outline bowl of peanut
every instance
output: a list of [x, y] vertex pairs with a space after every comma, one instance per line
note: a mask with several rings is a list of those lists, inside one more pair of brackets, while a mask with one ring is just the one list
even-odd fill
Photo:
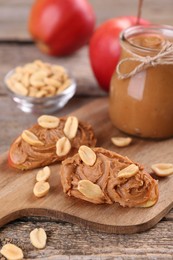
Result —
[[43, 61], [37, 60], [33, 62], [25, 64], [24, 66], [20, 66], [8, 72], [5, 78], [5, 86], [8, 93], [12, 98], [13, 100], [22, 111], [29, 113], [34, 113], [41, 114], [45, 113], [49, 114], [54, 112], [64, 107], [67, 102], [73, 97], [76, 91], [76, 84], [75, 80], [71, 77], [69, 75], [65, 68], [61, 66], [42, 62]]

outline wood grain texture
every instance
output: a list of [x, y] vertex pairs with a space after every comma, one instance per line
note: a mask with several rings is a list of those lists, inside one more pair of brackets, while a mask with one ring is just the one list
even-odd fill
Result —
[[[166, 217], [153, 228], [148, 231], [139, 234], [125, 235], [121, 235], [107, 234], [93, 231], [68, 223], [51, 221], [49, 218], [24, 218], [9, 224], [0, 229], [0, 246], [10, 240], [21, 246], [25, 254], [25, 259], [54, 260], [118, 260], [142, 260], [140, 259], [158, 260], [173, 259], [173, 209]], [[1, 44], [0, 49], [0, 59], [1, 57], [0, 69], [0, 153], [4, 152], [9, 146], [11, 142], [22, 130], [35, 121], [34, 115], [27, 115], [18, 110], [13, 105], [2, 89], [2, 79], [4, 74], [11, 68], [24, 61], [30, 61], [30, 57], [43, 57], [35, 47], [26, 45], [23, 41], [30, 41], [30, 37], [26, 29], [27, 16], [32, 0], [0, 0], [0, 38]], [[94, 3], [97, 15], [97, 24], [110, 17], [130, 14], [135, 15], [137, 0], [130, 1], [122, 0], [109, 0], [105, 1], [95, 0], [90, 0]], [[155, 1], [145, 0], [143, 12], [142, 16], [156, 23], [170, 24], [173, 25], [172, 12], [173, 0], [167, 0], [164, 1], [160, 0]], [[29, 232], [36, 227], [41, 227], [46, 229], [48, 236], [48, 246], [43, 250], [39, 251], [32, 246], [29, 241]], [[79, 77], [80, 69], [76, 74], [80, 83], [79, 89], [82, 90], [83, 80], [85, 86], [96, 85], [90, 72], [88, 73], [87, 62], [81, 66], [86, 72], [82, 73], [82, 78]], [[74, 98], [62, 111], [55, 114], [58, 115], [65, 114], [76, 108], [81, 106], [92, 99], [87, 97]], [[68, 59], [65, 58], [61, 61], [68, 66]], [[79, 63], [85, 62], [85, 54], [83, 60], [81, 54]], [[13, 44], [14, 41], [21, 41], [20, 45]], [[95, 89], [90, 89], [90, 93], [95, 93]], [[10, 41], [12, 44], [1, 43], [6, 41]], [[46, 55], [43, 59], [47, 60]], [[11, 132], [10, 126], [13, 130]]]
[[[50, 220], [49, 218], [39, 219], [41, 218], [27, 218], [29, 219], [24, 218], [19, 221], [12, 222], [4, 228], [1, 228], [0, 237], [1, 244], [5, 244], [8, 240], [20, 246], [24, 251], [26, 259], [41, 259], [45, 260], [49, 259], [58, 260], [70, 259], [74, 260], [118, 260], [125, 259], [129, 260], [138, 259], [151, 259], [149, 260], [158, 259], [172, 259], [173, 251], [173, 244], [172, 235], [173, 223], [165, 219], [158, 223], [156, 228], [153, 228], [148, 231], [138, 234], [121, 235], [109, 234], [94, 231], [68, 223]], [[43, 250], [34, 249], [29, 240], [29, 232], [36, 227], [43, 227], [47, 233], [48, 239], [46, 248]]]
[[[146, 209], [132, 208], [134, 209], [122, 208], [118, 204], [108, 205], [95, 205], [78, 199], [66, 197], [63, 193], [59, 177], [60, 164], [51, 166], [52, 174], [50, 180], [51, 190], [45, 198], [39, 199], [35, 198], [32, 191], [35, 181], [35, 175], [38, 170], [28, 171], [24, 173], [9, 168], [7, 162], [7, 156], [1, 156], [0, 169], [0, 194], [1, 198], [0, 203], [0, 225], [2, 226], [10, 221], [23, 216], [48, 216], [85, 226], [96, 230], [113, 233], [134, 233], [146, 230], [153, 226], [170, 211], [173, 205], [173, 177], [163, 178], [159, 181], [159, 188], [160, 194], [158, 203], [153, 207]], [[98, 145], [118, 152], [129, 157], [133, 160], [142, 163], [148, 171], [150, 169], [150, 165], [157, 162], [164, 161], [172, 162], [173, 140], [159, 141], [143, 141], [138, 139], [134, 140], [132, 146], [117, 149], [112, 145], [110, 140], [113, 135], [122, 135], [111, 123], [108, 116], [108, 100], [103, 98], [93, 102], [72, 113], [74, 115], [83, 120], [92, 124], [98, 141]], [[89, 114], [85, 113], [88, 111], [93, 111]]]
[[[153, 228], [148, 231], [139, 234], [125, 235], [117, 235], [98, 232], [71, 224], [40, 217], [36, 218], [26, 218], [20, 219], [9, 224], [0, 229], [0, 245], [7, 243], [10, 238], [12, 242], [21, 246], [25, 253], [26, 259], [53, 260], [105, 260], [125, 260], [131, 260], [142, 259], [157, 260], [173, 259], [173, 237], [172, 233], [173, 227], [173, 209], [166, 217]], [[14, 107], [8, 97], [2, 94], [0, 97], [0, 127], [0, 152], [1, 154], [7, 150], [10, 144], [15, 137], [20, 134], [22, 130], [35, 122], [37, 116], [31, 115], [27, 115]], [[48, 234], [48, 245], [44, 250], [39, 251], [32, 246], [29, 241], [29, 232], [36, 227], [44, 227]], [[93, 98], [84, 97], [82, 98], [75, 98], [61, 111], [55, 114], [58, 116], [66, 114], [83, 105], [90, 102]]]

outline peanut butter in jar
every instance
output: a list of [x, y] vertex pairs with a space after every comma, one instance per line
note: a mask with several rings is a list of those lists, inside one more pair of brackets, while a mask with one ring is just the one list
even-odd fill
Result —
[[120, 37], [122, 49], [121, 58], [117, 70], [114, 74], [111, 81], [109, 110], [112, 123], [118, 128], [124, 132], [137, 136], [149, 138], [167, 138], [173, 136], [173, 45], [173, 27], [167, 26], [135, 26], [127, 29], [123, 32]]

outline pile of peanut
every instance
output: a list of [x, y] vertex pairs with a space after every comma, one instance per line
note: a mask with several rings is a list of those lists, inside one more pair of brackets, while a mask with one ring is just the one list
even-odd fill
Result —
[[16, 67], [13, 74], [6, 80], [7, 85], [10, 90], [17, 94], [25, 96], [36, 97], [36, 98], [49, 97], [57, 95], [63, 91], [71, 85], [71, 81], [64, 67], [56, 65], [52, 65], [48, 63], [45, 63], [39, 60], [37, 60], [32, 63], [27, 64], [22, 67]]

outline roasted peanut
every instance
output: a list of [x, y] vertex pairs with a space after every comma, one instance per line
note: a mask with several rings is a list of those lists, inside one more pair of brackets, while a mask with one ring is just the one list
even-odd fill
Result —
[[13, 85], [11, 89], [17, 94], [25, 96], [28, 94], [28, 90], [19, 82], [15, 82], [11, 84], [13, 84]]
[[47, 95], [47, 91], [43, 89], [39, 90], [38, 90], [35, 95], [35, 97], [40, 98], [48, 96]]
[[25, 88], [28, 88], [30, 86], [30, 82], [29, 77], [30, 76], [29, 73], [25, 72], [27, 73], [23, 74], [23, 77], [21, 78], [21, 82]]
[[60, 121], [59, 118], [55, 117], [56, 116], [43, 115], [39, 117], [38, 120], [37, 119], [39, 125], [44, 128], [49, 129], [55, 128], [58, 127]]
[[57, 93], [58, 94], [62, 92], [68, 87], [70, 87], [68, 86], [72, 83], [71, 82], [69, 79], [68, 81], [64, 83], [58, 88]]
[[58, 88], [60, 85], [59, 81], [58, 81], [53, 78], [47, 78], [47, 76], [44, 80], [44, 83], [47, 85], [53, 86]]
[[137, 165], [133, 164], [130, 165], [118, 172], [118, 178], [129, 178], [133, 176], [138, 172], [139, 172], [139, 167]]
[[45, 167], [41, 170], [39, 170], [36, 176], [36, 180], [39, 182], [40, 181], [44, 181], [48, 180], [48, 179], [50, 175], [50, 168], [47, 166]]
[[153, 164], [151, 167], [155, 174], [161, 177], [165, 177], [170, 175], [173, 174], [173, 164], [169, 163], [160, 163], [156, 164]]
[[43, 197], [48, 193], [50, 188], [50, 184], [48, 182], [42, 181], [40, 181], [36, 183], [33, 190], [34, 195], [39, 198], [42, 197]]
[[[48, 97], [53, 96], [58, 94], [68, 87], [71, 83], [71, 80], [70, 80], [66, 71], [63, 67], [46, 63], [44, 63], [39, 60], [37, 60], [32, 63], [29, 63], [22, 67], [17, 67], [14, 71], [14, 73], [8, 78], [6, 82], [8, 87], [14, 92], [20, 95], [26, 96], [30, 96], [38, 98], [44, 97]], [[35, 90], [31, 90], [34, 86]]]
[[33, 246], [39, 249], [43, 249], [46, 245], [47, 236], [45, 230], [42, 228], [35, 228], [32, 232], [31, 230], [30, 236], [30, 240]]
[[94, 151], [90, 148], [87, 146], [83, 145], [79, 148], [78, 152], [81, 159], [86, 165], [93, 166], [95, 164], [96, 160], [96, 155]]
[[78, 128], [78, 120], [77, 118], [73, 116], [69, 116], [66, 121], [64, 128], [64, 130], [63, 130], [65, 135], [70, 139], [73, 139], [76, 135]]
[[123, 147], [127, 146], [132, 142], [132, 138], [128, 137], [112, 137], [111, 140], [113, 144], [119, 147]]
[[103, 199], [104, 198], [104, 194], [101, 189], [99, 185], [95, 184], [88, 180], [81, 180], [78, 182], [78, 186], [77, 189], [86, 197], [90, 199], [97, 200], [95, 201], [99, 200], [98, 201]]
[[70, 152], [71, 148], [71, 144], [68, 138], [67, 137], [63, 137], [59, 139], [56, 144], [56, 154], [59, 156], [64, 156], [68, 154]]
[[25, 130], [23, 131], [21, 136], [24, 141], [31, 145], [35, 146], [40, 145], [44, 145], [44, 143], [39, 140], [37, 136], [28, 130]]
[[24, 256], [22, 250], [18, 247], [16, 245], [9, 243], [8, 243], [4, 245], [1, 250], [0, 253], [9, 260], [19, 260], [23, 259]]

